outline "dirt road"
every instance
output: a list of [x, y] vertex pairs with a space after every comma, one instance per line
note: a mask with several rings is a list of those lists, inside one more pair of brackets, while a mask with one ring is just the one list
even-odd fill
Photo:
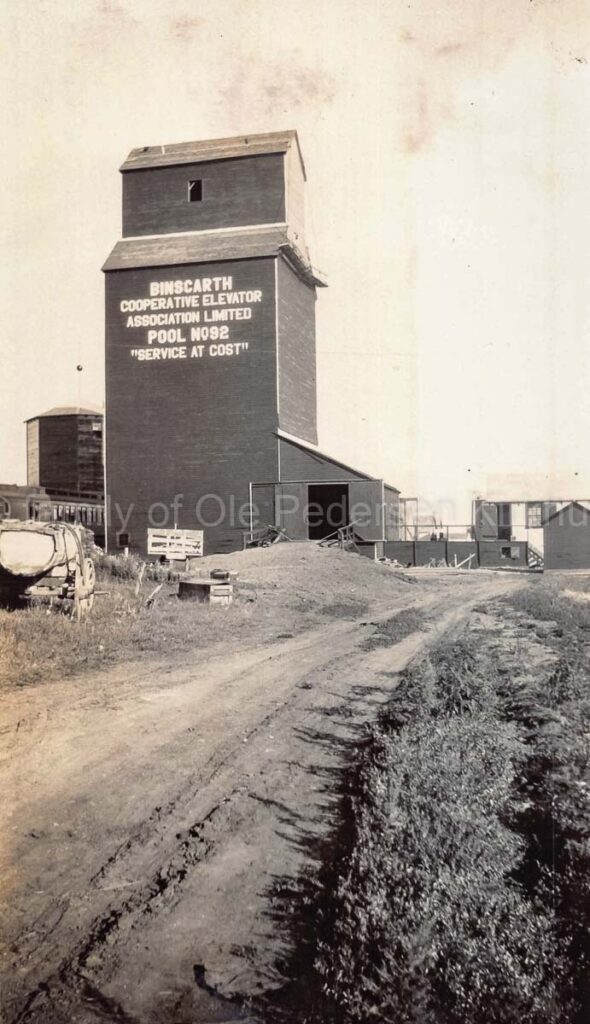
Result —
[[[170, 655], [157, 664], [128, 665], [95, 676], [11, 693], [3, 704], [0, 785], [8, 798], [3, 826], [3, 1009], [6, 1022], [136, 1021], [144, 1024], [243, 1020], [242, 1000], [282, 983], [274, 965], [285, 945], [280, 923], [273, 915], [272, 887], [297, 875], [308, 856], [309, 839], [329, 828], [334, 779], [350, 746], [395, 686], [395, 675], [429, 640], [459, 623], [472, 605], [521, 585], [513, 575], [450, 576], [440, 588], [412, 586], [386, 611], [360, 621], [338, 621], [249, 650], [228, 641], [226, 650], [181, 661]], [[425, 610], [427, 627], [391, 646], [366, 644], [382, 622], [410, 603]]]

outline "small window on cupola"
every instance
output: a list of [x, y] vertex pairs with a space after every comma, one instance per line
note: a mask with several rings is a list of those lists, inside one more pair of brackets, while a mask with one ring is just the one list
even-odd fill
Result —
[[203, 183], [201, 179], [193, 180], [188, 182], [188, 201], [192, 203], [195, 202], [201, 202], [203, 197]]

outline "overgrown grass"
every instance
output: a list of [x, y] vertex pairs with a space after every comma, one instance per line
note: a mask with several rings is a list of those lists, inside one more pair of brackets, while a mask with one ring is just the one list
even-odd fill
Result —
[[127, 581], [136, 581], [141, 578], [150, 581], [160, 582], [175, 581], [180, 578], [180, 574], [166, 565], [156, 562], [146, 562], [134, 555], [125, 556], [117, 555], [111, 555], [100, 552], [94, 555], [94, 561], [99, 579], [106, 579], [110, 578]]
[[565, 630], [577, 632], [590, 630], [590, 602], [586, 603], [573, 600], [566, 595], [558, 584], [543, 580], [518, 590], [506, 600], [506, 604], [532, 619], [540, 621], [554, 621]]
[[145, 607], [146, 598], [154, 588], [154, 580], [144, 583], [137, 595], [134, 582], [104, 577], [98, 582], [98, 589], [107, 592], [96, 596], [92, 613], [80, 623], [73, 622], [62, 612], [42, 605], [14, 612], [0, 611], [0, 687], [32, 684], [82, 673], [143, 656], [163, 656], [200, 648], [248, 627], [254, 617], [254, 605], [238, 602], [227, 608], [215, 608], [176, 599], [176, 586], [164, 585], [153, 607]]
[[[274, 580], [260, 584], [240, 581], [236, 587], [233, 604], [225, 609], [176, 599], [178, 572], [157, 563], [144, 563], [133, 555], [128, 557], [96, 554], [97, 592], [92, 613], [80, 623], [70, 621], [65, 604], [49, 610], [46, 604], [13, 612], [0, 610], [0, 687], [30, 685], [85, 673], [142, 657], [174, 659], [178, 654], [202, 648], [225, 639], [253, 644], [276, 639], [277, 632], [288, 628], [289, 636], [335, 618], [356, 618], [369, 612], [369, 600], [344, 593], [328, 602], [316, 600]], [[146, 608], [146, 598], [161, 583], [161, 589], [152, 608]]]
[[577, 1009], [570, 1020], [583, 1024], [587, 1019], [590, 995], [590, 676], [586, 652], [581, 658], [562, 656], [546, 685], [527, 676], [518, 686], [512, 679], [505, 684], [501, 693], [503, 711], [508, 720], [518, 724], [525, 740], [516, 786], [517, 803], [511, 804], [509, 822], [511, 829], [526, 841], [526, 854], [517, 876], [530, 893], [543, 900], [554, 911], [556, 936], [567, 954], [569, 969], [562, 990], [570, 994]]
[[[286, 988], [281, 1012], [287, 1019], [316, 1024], [364, 1024], [371, 1020], [397, 1024], [554, 1024], [576, 1020], [587, 994], [587, 955], [582, 949], [589, 925], [588, 792], [580, 784], [588, 763], [586, 686], [571, 671], [556, 673], [549, 694], [525, 693], [510, 678], [500, 678], [469, 642], [440, 644], [427, 660], [403, 673], [393, 700], [369, 735], [343, 783], [338, 827], [324, 851], [319, 873], [303, 882], [295, 924], [308, 949], [297, 951], [289, 973], [304, 976]], [[568, 723], [577, 720], [572, 750], [567, 744]], [[555, 715], [564, 729], [556, 752]], [[560, 848], [551, 852], [551, 834]]]

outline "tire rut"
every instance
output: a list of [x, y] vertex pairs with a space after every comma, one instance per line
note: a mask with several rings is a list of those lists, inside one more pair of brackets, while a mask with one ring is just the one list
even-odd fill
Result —
[[[45, 965], [46, 976], [18, 999], [21, 1010], [7, 1020], [15, 1024], [43, 1024], [47, 1021], [70, 1021], [73, 1017], [59, 1016], [63, 1008], [82, 1004], [89, 1007], [94, 1019], [120, 1021], [124, 1024], [136, 1024], [136, 1019], [103, 993], [90, 974], [98, 962], [118, 959], [114, 948], [122, 935], [141, 926], [141, 921], [149, 915], [153, 918], [182, 899], [184, 884], [193, 868], [211, 858], [215, 851], [215, 837], [205, 833], [222, 808], [238, 796], [268, 805], [277, 803], [239, 783], [240, 753], [280, 715], [288, 715], [293, 704], [299, 700], [302, 681], [313, 679], [316, 673], [334, 672], [354, 654], [362, 656], [361, 642], [367, 631], [359, 626], [376, 626], [378, 622], [350, 622], [350, 629], [356, 633], [356, 644], [348, 639], [347, 650], [338, 652], [335, 636], [318, 651], [281, 651], [266, 658], [264, 663], [249, 668], [240, 678], [241, 683], [254, 673], [260, 673], [272, 663], [272, 674], [279, 678], [284, 666], [291, 674], [291, 690], [282, 696], [276, 707], [257, 709], [255, 720], [238, 731], [206, 760], [197, 773], [193, 773], [168, 802], [157, 805], [135, 830], [111, 854], [89, 880], [89, 889], [95, 892], [126, 889], [126, 894], [110, 901], [87, 926], [79, 922], [85, 934], [72, 944], [55, 969]], [[211, 806], [190, 824], [184, 825], [191, 806], [202, 801], [211, 786]], [[147, 860], [148, 880], [129, 893], [132, 879], [145, 877]], [[33, 951], [28, 949], [20, 959], [23, 966]], [[76, 923], [65, 927], [75, 934]], [[435, 602], [427, 599], [421, 605], [428, 607]], [[480, 598], [473, 595], [471, 603]]]
[[[234, 795], [233, 791], [210, 809], [206, 815], [177, 837], [179, 841], [173, 856], [168, 862], [157, 870], [143, 887], [118, 904], [112, 906], [92, 923], [84, 940], [70, 951], [55, 972], [39, 983], [26, 995], [22, 1008], [12, 1019], [13, 1024], [20, 1024], [35, 1019], [44, 1020], [37, 1017], [40, 1002], [51, 1000], [59, 990], [60, 1002], [66, 1002], [73, 996], [86, 1002], [88, 991], [92, 990], [100, 995], [104, 1006], [108, 1001], [84, 973], [91, 958], [112, 942], [113, 937], [121, 928], [124, 921], [127, 927], [134, 927], [138, 919], [153, 912], [155, 902], [165, 902], [169, 904], [180, 897], [180, 889], [189, 870], [210, 855], [215, 844], [204, 839], [202, 834], [207, 824], [211, 822], [222, 805], [230, 801]], [[134, 1019], [122, 1011], [112, 1019], [131, 1023]]]

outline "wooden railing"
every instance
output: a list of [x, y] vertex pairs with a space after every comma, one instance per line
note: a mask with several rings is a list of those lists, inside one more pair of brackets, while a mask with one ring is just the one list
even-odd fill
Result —
[[544, 556], [540, 551], [529, 542], [527, 546], [527, 560], [530, 568], [537, 568], [541, 569], [544, 568]]
[[262, 528], [244, 533], [243, 538], [243, 549], [251, 547], [267, 547], [272, 545], [281, 541], [292, 541], [283, 528], [269, 524]]
[[343, 527], [339, 528], [332, 533], [323, 538], [318, 542], [319, 546], [338, 546], [343, 550], [357, 550], [357, 537], [355, 533], [354, 527], [361, 520], [355, 520]]

